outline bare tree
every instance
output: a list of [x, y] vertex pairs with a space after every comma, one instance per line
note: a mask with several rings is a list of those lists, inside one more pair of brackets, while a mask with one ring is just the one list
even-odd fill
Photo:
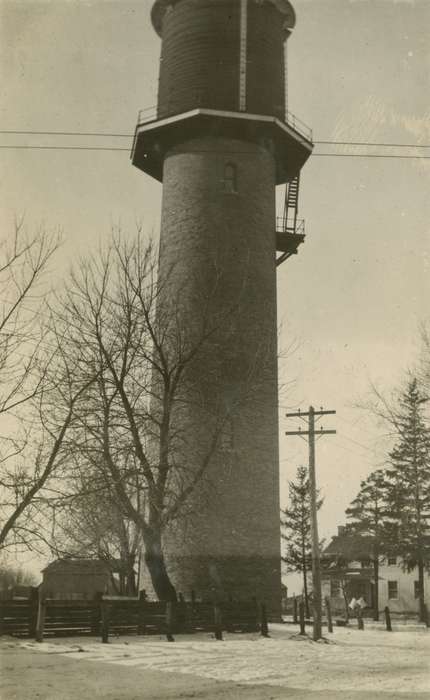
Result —
[[0, 562], [0, 591], [7, 591], [14, 588], [16, 586], [21, 586], [25, 587], [30, 586], [35, 586], [37, 582], [37, 577], [32, 572], [12, 565], [6, 561]]
[[[85, 410], [79, 417], [79, 428], [75, 426], [72, 450], [92, 471], [98, 470], [113, 488], [123, 517], [135, 523], [143, 539], [146, 563], [156, 593], [160, 599], [171, 599], [177, 596], [169, 577], [163, 552], [163, 535], [174, 519], [184, 516], [190, 496], [207, 473], [216, 449], [222, 439], [230, 411], [234, 411], [238, 396], [226, 407], [204, 401], [193, 379], [193, 366], [202, 361], [215, 329], [223, 320], [209, 313], [194, 321], [193, 331], [185, 324], [179, 307], [171, 301], [164, 306], [161, 302], [168, 279], [156, 280], [156, 255], [151, 245], [146, 248], [138, 235], [130, 244], [115, 237], [111, 244], [90, 260], [83, 261], [78, 271], [74, 272], [57, 319], [67, 337], [68, 352], [83, 355], [85, 367], [92, 367], [98, 378], [88, 393]], [[196, 407], [211, 428], [196, 441], [199, 449], [190, 461], [190, 446], [187, 440]], [[207, 381], [215, 381], [216, 377], [207, 377]]]
[[58, 248], [60, 236], [40, 230], [33, 236], [26, 235], [22, 219], [16, 222], [13, 235], [0, 242], [0, 414], [12, 411], [36, 395], [44, 376], [40, 371], [34, 371], [38, 365], [43, 332], [39, 317], [41, 309], [46, 298], [46, 274], [51, 260]]
[[52, 516], [51, 550], [59, 557], [76, 558], [94, 558], [105, 562], [110, 572], [112, 586], [118, 595], [135, 595], [137, 591], [137, 579], [140, 560], [141, 538], [135, 523], [124, 516], [110, 480], [105, 478], [103, 469], [90, 469], [87, 460], [82, 464], [76, 454], [73, 468], [67, 470], [68, 492], [66, 496], [50, 502]]
[[89, 388], [95, 379], [91, 373], [77, 374], [66, 361], [59, 346], [54, 354], [49, 357], [49, 371], [44, 367], [43, 383], [39, 382], [36, 396], [29, 397], [25, 403], [25, 411], [15, 416], [17, 437], [9, 437], [7, 441], [17, 445], [15, 452], [10, 452], [2, 458], [0, 478], [0, 549], [13, 545], [34, 548], [42, 541], [48, 542], [42, 522], [47, 499], [58, 499], [58, 484], [52, 482], [62, 476], [61, 468], [66, 465], [67, 445], [66, 436], [74, 422]]
[[[2, 302], [0, 320], [0, 414], [2, 425], [0, 440], [0, 550], [11, 546], [36, 547], [44, 537], [36, 522], [46, 496], [48, 484], [62, 463], [65, 437], [74, 417], [76, 408], [93, 380], [91, 373], [77, 373], [63, 351], [61, 335], [49, 323], [47, 275], [50, 263], [59, 245], [58, 235], [39, 230], [34, 236], [25, 235], [22, 219], [16, 223], [14, 234], [10, 242], [5, 241], [0, 247], [2, 258], [0, 265], [0, 293]], [[72, 360], [79, 363], [79, 357]]]

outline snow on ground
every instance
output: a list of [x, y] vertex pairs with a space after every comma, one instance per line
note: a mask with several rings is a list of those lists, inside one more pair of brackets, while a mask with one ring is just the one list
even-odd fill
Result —
[[75, 659], [162, 671], [189, 674], [206, 678], [256, 685], [261, 684], [317, 690], [407, 691], [421, 692], [430, 691], [430, 634], [426, 631], [398, 631], [390, 632], [371, 630], [360, 631], [350, 628], [336, 628], [328, 643], [321, 642], [315, 643], [308, 638], [302, 638], [286, 626], [274, 624], [270, 626], [270, 639], [256, 635], [225, 634], [224, 641], [215, 641], [211, 635], [178, 636], [173, 644], [160, 637], [128, 637], [112, 638], [108, 645], [86, 638], [45, 641], [41, 645], [34, 642], [20, 642], [22, 646], [50, 654], [65, 654]]

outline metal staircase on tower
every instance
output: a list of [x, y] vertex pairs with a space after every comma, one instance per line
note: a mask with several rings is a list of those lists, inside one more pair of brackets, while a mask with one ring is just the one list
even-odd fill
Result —
[[276, 265], [278, 266], [292, 255], [297, 254], [299, 245], [303, 242], [305, 237], [304, 226], [304, 220], [298, 219], [298, 202], [300, 178], [300, 173], [286, 185], [284, 209], [283, 216], [277, 218], [276, 235], [276, 249], [280, 254], [276, 259]]

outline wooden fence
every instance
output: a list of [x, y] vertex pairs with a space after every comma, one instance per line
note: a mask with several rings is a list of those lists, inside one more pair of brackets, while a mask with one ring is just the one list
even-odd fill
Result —
[[194, 597], [189, 603], [182, 598], [177, 603], [155, 602], [146, 600], [144, 596], [140, 598], [118, 598], [98, 596], [95, 600], [62, 600], [39, 597], [36, 590], [28, 600], [0, 600], [0, 633], [16, 636], [35, 637], [39, 642], [48, 637], [66, 635], [101, 635], [102, 641], [107, 642], [110, 635], [128, 634], [132, 633], [144, 635], [157, 634], [167, 635], [167, 639], [173, 639], [173, 634], [201, 632], [213, 632], [218, 640], [222, 637], [222, 631], [237, 632], [252, 632], [260, 630], [267, 636], [267, 623], [264, 605], [259, 606], [256, 601], [224, 602], [213, 603], [196, 601]]
[[10, 635], [24, 637], [34, 637], [36, 628], [38, 609], [38, 601], [37, 590], [27, 599], [22, 599], [0, 600], [0, 635]]

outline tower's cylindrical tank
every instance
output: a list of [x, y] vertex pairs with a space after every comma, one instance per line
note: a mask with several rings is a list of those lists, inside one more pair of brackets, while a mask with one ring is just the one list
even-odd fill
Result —
[[159, 82], [158, 113], [159, 118], [188, 111], [197, 107], [233, 111], [245, 110], [251, 113], [277, 116], [283, 120], [285, 111], [284, 43], [289, 32], [287, 26], [292, 20], [286, 20], [285, 9], [290, 4], [281, 2], [246, 0], [245, 4], [239, 0], [180, 0], [170, 4], [168, 10], [157, 2], [153, 12], [153, 21], [162, 38], [162, 49]]

